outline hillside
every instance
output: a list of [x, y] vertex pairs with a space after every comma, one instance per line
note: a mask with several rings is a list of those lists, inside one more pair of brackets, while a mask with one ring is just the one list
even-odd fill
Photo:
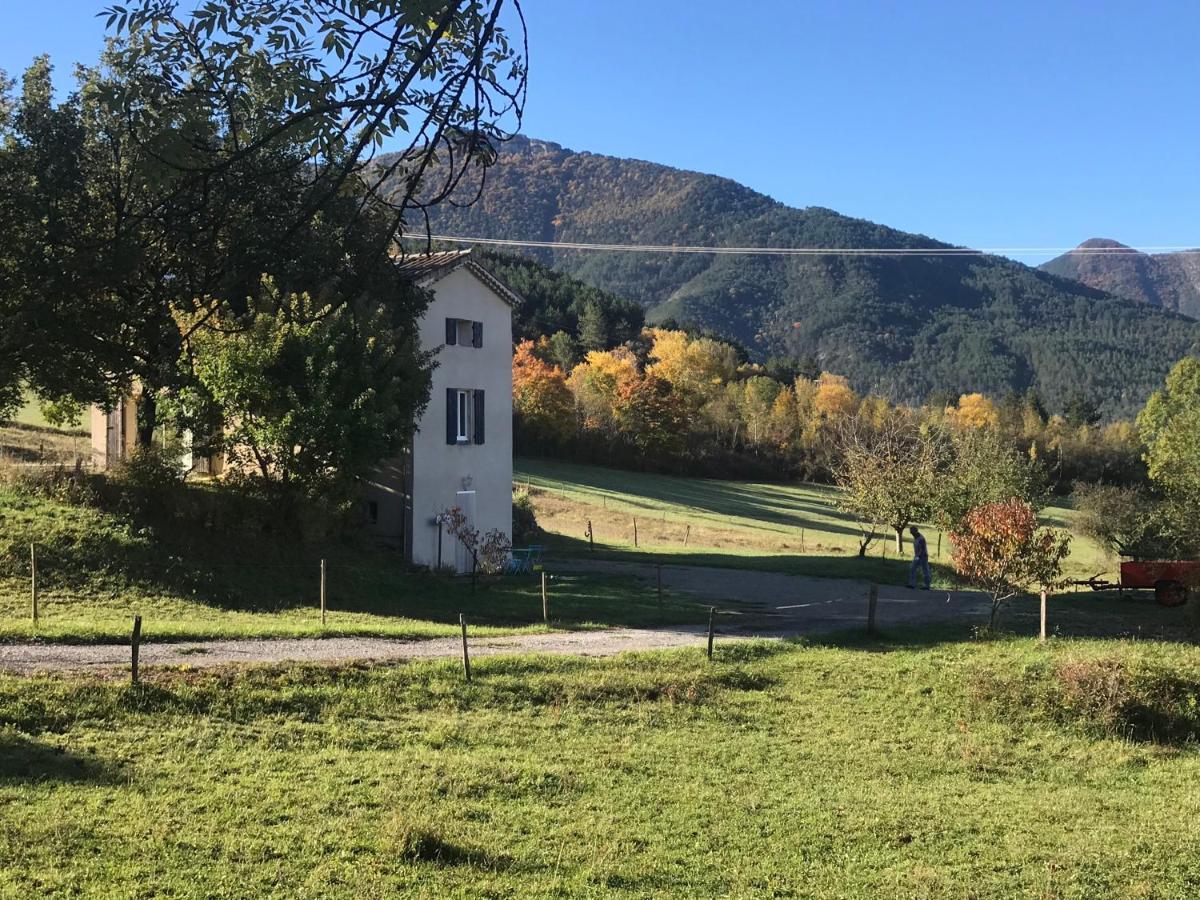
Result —
[[[1172, 362], [1197, 347], [1200, 325], [1170, 312], [1154, 309], [1000, 258], [766, 257], [543, 251], [540, 259], [593, 285], [640, 302], [653, 320], [668, 317], [739, 340], [760, 356], [814, 356], [823, 367], [849, 376], [858, 388], [880, 390], [898, 400], [916, 401], [935, 391], [981, 390], [996, 394], [1036, 384], [1052, 409], [1061, 409], [1070, 395], [1080, 391], [1097, 401], [1107, 415], [1130, 414], [1160, 382]], [[571, 151], [551, 143], [521, 138], [507, 144], [479, 203], [469, 207], [438, 206], [432, 222], [435, 233], [561, 241], [894, 248], [940, 247], [945, 244], [821, 208], [793, 209], [730, 180], [649, 163]]]
[[1102, 248], [1124, 249], [1127, 253], [1102, 255], [1073, 253], [1064, 254], [1039, 266], [1042, 270], [1116, 295], [1200, 318], [1200, 253], [1175, 253], [1145, 254], [1111, 239], [1093, 238], [1080, 244], [1079, 249]]

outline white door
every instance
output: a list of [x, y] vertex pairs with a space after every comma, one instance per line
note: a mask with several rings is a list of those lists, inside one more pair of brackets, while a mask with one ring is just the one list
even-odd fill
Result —
[[[465, 517], [467, 526], [471, 528], [476, 528], [475, 500], [477, 493], [473, 490], [456, 492], [455, 505], [461, 510]], [[455, 560], [456, 570], [460, 573], [469, 574], [472, 569], [472, 556], [461, 541], [456, 541], [456, 553]]]

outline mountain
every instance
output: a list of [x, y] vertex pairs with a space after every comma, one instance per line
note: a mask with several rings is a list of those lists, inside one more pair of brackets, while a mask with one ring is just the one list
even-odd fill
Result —
[[[1127, 415], [1138, 409], [1175, 360], [1197, 349], [1200, 325], [1173, 312], [1147, 306], [998, 257], [761, 256], [537, 250], [529, 253], [559, 270], [644, 305], [652, 322], [666, 318], [735, 338], [759, 356], [815, 357], [823, 368], [846, 375], [858, 389], [879, 391], [901, 401], [919, 401], [934, 392], [982, 391], [995, 395], [1036, 385], [1050, 409], [1062, 409], [1076, 393], [1094, 400], [1107, 416]], [[569, 150], [550, 142], [519, 138], [504, 145], [498, 164], [490, 170], [480, 201], [467, 207], [443, 203], [431, 210], [433, 234], [564, 242], [789, 247], [944, 248], [947, 244], [821, 208], [794, 209], [731, 180], [650, 163]]]
[[1042, 270], [1113, 294], [1200, 318], [1200, 252], [1148, 254], [1137, 251], [1114, 240], [1095, 238], [1080, 243], [1077, 252], [1101, 248], [1120, 252], [1103, 254], [1074, 252], [1064, 254], [1039, 266]]

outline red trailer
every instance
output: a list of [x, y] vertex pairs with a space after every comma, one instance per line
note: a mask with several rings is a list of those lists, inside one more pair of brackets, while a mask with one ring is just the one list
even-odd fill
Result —
[[1166, 606], [1181, 606], [1187, 602], [1189, 588], [1200, 588], [1200, 561], [1184, 560], [1123, 561], [1120, 565], [1120, 580], [1116, 582], [1103, 581], [1097, 577], [1075, 583], [1090, 587], [1094, 590], [1103, 590], [1115, 587], [1120, 590], [1154, 589], [1157, 603]]
[[1122, 562], [1120, 566], [1120, 589], [1154, 589], [1157, 602], [1165, 606], [1179, 606], [1187, 603], [1189, 587], [1200, 587], [1200, 561], [1172, 561], [1155, 560]]

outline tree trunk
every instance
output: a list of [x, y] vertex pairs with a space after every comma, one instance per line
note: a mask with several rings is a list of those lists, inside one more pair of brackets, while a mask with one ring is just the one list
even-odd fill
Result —
[[904, 551], [903, 536], [904, 528], [903, 524], [895, 527], [896, 537], [896, 550], [898, 555], [902, 555]]
[[139, 448], [149, 448], [152, 444], [153, 436], [157, 423], [157, 402], [155, 397], [152, 393], [146, 392], [140, 398], [137, 408], [137, 419], [136, 442]]

